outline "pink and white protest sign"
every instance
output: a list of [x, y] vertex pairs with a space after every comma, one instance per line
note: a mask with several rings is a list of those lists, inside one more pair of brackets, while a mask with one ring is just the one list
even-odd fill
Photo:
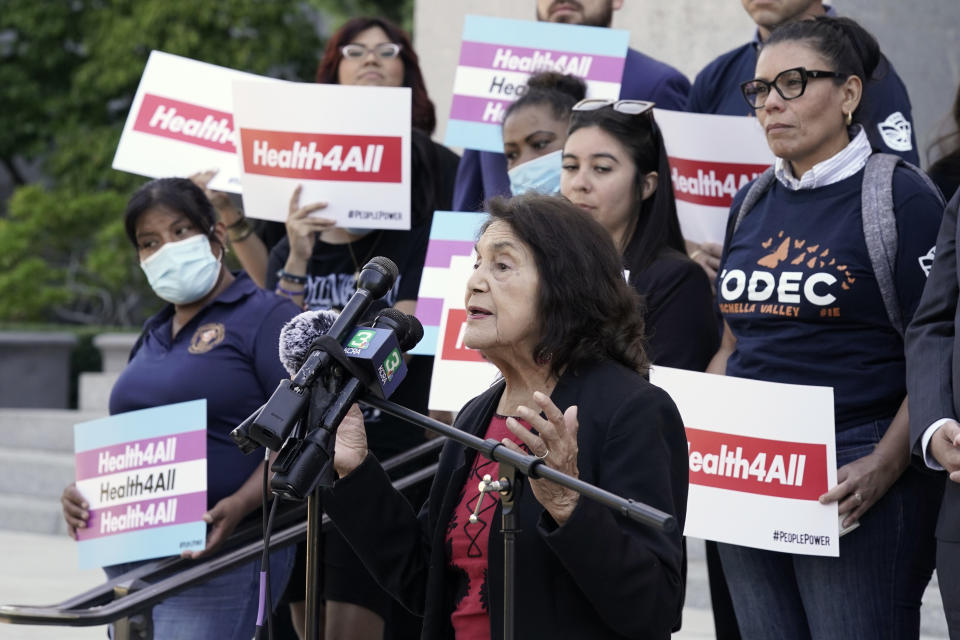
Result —
[[325, 202], [328, 206], [316, 214], [336, 220], [341, 226], [360, 228], [410, 229], [410, 169], [411, 91], [405, 87], [377, 87], [290, 83], [273, 86], [266, 92], [258, 82], [238, 81], [233, 84], [235, 122], [238, 130], [245, 212], [252, 217], [282, 221], [286, 219], [291, 195], [298, 185], [303, 185], [299, 203]]
[[87, 568], [179, 554], [185, 550], [199, 550], [205, 547], [206, 523], [201, 519], [207, 508], [206, 455], [206, 399], [121, 414], [74, 425], [76, 482], [77, 488], [89, 505], [90, 517], [86, 527], [77, 531], [80, 568]]
[[486, 390], [498, 378], [499, 370], [478, 352], [465, 346], [463, 340], [466, 322], [465, 294], [467, 281], [472, 273], [475, 260], [473, 256], [452, 255], [449, 260], [449, 266], [443, 300], [428, 406], [431, 410], [444, 411], [459, 411], [467, 401]]
[[524, 93], [528, 76], [548, 70], [573, 75], [585, 80], [589, 97], [618, 98], [630, 33], [624, 30], [468, 15], [465, 20], [459, 61], [455, 76], [451, 109], [445, 140], [446, 145], [498, 152], [502, 151], [501, 122], [509, 105]]
[[688, 443], [689, 489], [684, 535], [757, 548], [808, 555], [839, 556], [839, 521], [837, 504], [821, 505], [817, 498], [836, 484], [836, 460], [832, 388], [782, 384], [658, 367], [651, 368], [650, 381], [665, 390], [676, 403], [684, 423]]
[[775, 159], [766, 142], [764, 133], [755, 117], [708, 115], [655, 109], [655, 118], [661, 130], [671, 168], [671, 177], [682, 231], [685, 238], [690, 241], [723, 243], [726, 222], [733, 198], [737, 191], [774, 163]]
[[234, 70], [154, 50], [149, 58], [131, 107], [112, 165], [114, 169], [155, 178], [175, 176], [185, 177], [201, 171], [217, 169], [218, 173], [210, 183], [210, 187], [217, 190], [239, 193], [241, 189], [233, 119], [232, 84], [234, 79], [281, 84], [283, 81]]

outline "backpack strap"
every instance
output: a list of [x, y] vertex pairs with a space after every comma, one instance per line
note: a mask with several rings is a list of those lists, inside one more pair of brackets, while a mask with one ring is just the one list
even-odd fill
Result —
[[[775, 179], [774, 168], [771, 166], [766, 169], [750, 186], [737, 214], [737, 217], [732, 226], [730, 237], [733, 235], [746, 215], [763, 196], [769, 189]], [[729, 237], [727, 243], [729, 245]]]
[[893, 175], [899, 165], [913, 172], [942, 200], [938, 189], [922, 170], [893, 154], [876, 153], [870, 156], [866, 164], [861, 191], [861, 214], [864, 236], [872, 267], [879, 286], [886, 311], [891, 324], [902, 337], [905, 329], [895, 284], [895, 275], [898, 247], [898, 236], [893, 197]]

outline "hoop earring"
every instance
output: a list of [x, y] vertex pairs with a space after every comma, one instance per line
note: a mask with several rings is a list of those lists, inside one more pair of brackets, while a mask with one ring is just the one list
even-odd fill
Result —
[[851, 112], [843, 114], [845, 115], [845, 123], [847, 127], [851, 126], [853, 122], [852, 112]]

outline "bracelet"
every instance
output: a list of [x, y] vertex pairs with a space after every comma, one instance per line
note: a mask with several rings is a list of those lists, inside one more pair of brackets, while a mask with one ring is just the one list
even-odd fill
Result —
[[[242, 242], [254, 232], [254, 227], [245, 219], [243, 219], [236, 223], [227, 227], [227, 233], [229, 240], [233, 243]], [[240, 224], [240, 226], [234, 226]], [[238, 232], [237, 229], [241, 229]]]
[[700, 249], [695, 249], [690, 255], [689, 253], [689, 257], [691, 260], [695, 260], [697, 256], [703, 254], [704, 252]]
[[278, 285], [275, 291], [286, 296], [291, 298], [304, 295], [304, 291], [292, 291], [284, 288]]
[[276, 274], [278, 278], [295, 284], [306, 285], [308, 281], [307, 275], [298, 275], [290, 273], [283, 269], [279, 269]]
[[239, 218], [225, 228], [230, 229], [239, 228], [245, 224], [249, 224], [245, 216], [243, 209], [238, 209], [239, 214]]

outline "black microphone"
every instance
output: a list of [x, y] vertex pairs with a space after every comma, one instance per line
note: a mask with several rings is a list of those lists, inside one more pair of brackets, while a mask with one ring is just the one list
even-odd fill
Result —
[[[319, 338], [312, 343], [302, 364], [290, 380], [283, 380], [249, 427], [245, 437], [276, 452], [281, 448], [301, 414], [308, 398], [308, 389], [312, 387], [319, 376], [328, 372], [334, 360], [322, 345]], [[360, 272], [357, 283], [357, 289], [340, 313], [320, 337], [328, 337], [339, 343], [344, 339], [361, 319], [373, 301], [389, 292], [399, 274], [397, 266], [390, 259], [379, 256], [371, 259]]]
[[344, 340], [344, 352], [349, 356], [353, 371], [338, 371], [334, 376], [346, 373], [351, 377], [334, 385], [340, 389], [326, 407], [318, 428], [314, 429], [281, 453], [272, 466], [275, 473], [270, 483], [274, 493], [293, 499], [304, 499], [319, 484], [327, 486], [333, 482], [332, 468], [327, 464], [332, 455], [332, 447], [336, 430], [350, 408], [365, 389], [379, 397], [387, 399], [405, 377], [407, 369], [400, 351], [414, 347], [422, 336], [422, 325], [414, 318], [394, 309], [386, 309], [379, 314], [371, 327], [359, 327]]

